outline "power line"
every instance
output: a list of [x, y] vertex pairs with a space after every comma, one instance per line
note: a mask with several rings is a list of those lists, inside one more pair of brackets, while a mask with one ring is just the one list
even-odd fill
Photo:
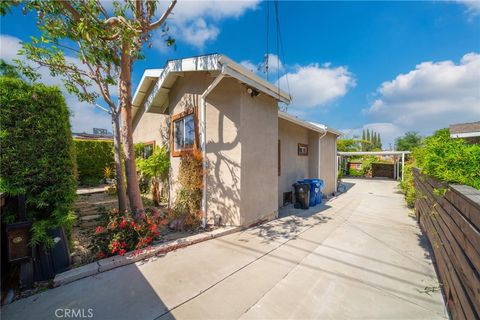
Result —
[[266, 24], [267, 24], [266, 43], [266, 54], [264, 58], [264, 60], [266, 76], [268, 82], [269, 74], [269, 33], [270, 9], [269, 1], [267, 1], [267, 19]]
[[[277, 63], [277, 86], [279, 91], [278, 93], [280, 96], [280, 60], [283, 61], [283, 64], [286, 65], [286, 61], [284, 49], [282, 36], [280, 26], [280, 20], [278, 8], [278, 0], [274, 0], [275, 8], [276, 23], [277, 39], [277, 58], [278, 56]], [[287, 86], [287, 90], [290, 97], [291, 96], [289, 83], [288, 78], [288, 73], [285, 69], [285, 78]]]

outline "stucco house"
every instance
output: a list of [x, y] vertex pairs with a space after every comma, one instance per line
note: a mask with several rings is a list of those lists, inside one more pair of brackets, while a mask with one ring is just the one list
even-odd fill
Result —
[[202, 151], [206, 171], [202, 205], [205, 223], [219, 222], [229, 225], [250, 225], [256, 222], [277, 217], [279, 208], [291, 201], [292, 184], [303, 178], [322, 178], [326, 185], [324, 193], [331, 194], [336, 190], [336, 140], [341, 133], [323, 125], [303, 121], [287, 113], [279, 111], [278, 102], [289, 103], [291, 99], [289, 95], [222, 54], [208, 55], [168, 61], [163, 69], [150, 69], [145, 71], [133, 97], [133, 136], [135, 143], [142, 142], [148, 145], [169, 145], [171, 157], [171, 195], [174, 202], [178, 171], [182, 154], [196, 148]]

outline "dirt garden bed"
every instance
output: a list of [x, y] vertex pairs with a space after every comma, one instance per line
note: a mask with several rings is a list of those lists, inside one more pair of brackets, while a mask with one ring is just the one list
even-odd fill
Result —
[[[90, 246], [97, 227], [108, 211], [118, 207], [117, 197], [114, 195], [110, 195], [98, 188], [94, 189], [86, 190], [82, 190], [78, 194], [77, 200], [74, 207], [74, 211], [77, 217], [72, 232], [72, 249], [71, 256], [72, 268], [79, 267], [97, 260], [96, 253], [91, 250]], [[198, 229], [194, 231], [183, 231], [173, 230], [167, 227], [160, 230], [158, 238], [153, 241], [152, 244], [158, 244], [183, 238], [196, 234], [211, 231], [215, 228], [203, 229]], [[144, 201], [149, 208], [152, 204], [149, 199], [145, 198]], [[166, 210], [166, 206], [155, 208], [161, 212]]]

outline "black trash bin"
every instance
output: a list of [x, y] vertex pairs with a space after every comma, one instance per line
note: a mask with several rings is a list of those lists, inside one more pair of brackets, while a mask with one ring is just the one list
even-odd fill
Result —
[[309, 209], [310, 191], [310, 185], [307, 183], [294, 183], [293, 186], [295, 190], [295, 202], [294, 207], [297, 208], [305, 209]]
[[35, 281], [44, 281], [52, 278], [57, 274], [61, 273], [68, 270], [70, 266], [70, 257], [67, 238], [62, 228], [49, 229], [48, 234], [54, 239], [54, 246], [51, 248], [46, 248], [42, 245], [35, 246], [34, 255], [33, 261], [34, 265], [34, 277]]

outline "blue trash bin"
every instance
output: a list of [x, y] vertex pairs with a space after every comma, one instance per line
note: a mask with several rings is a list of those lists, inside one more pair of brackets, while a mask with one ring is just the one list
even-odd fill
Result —
[[304, 183], [308, 183], [310, 186], [310, 199], [309, 203], [311, 207], [314, 206], [319, 203], [318, 200], [320, 196], [320, 204], [321, 202], [321, 184], [319, 179], [305, 179], [301, 181]]
[[320, 190], [317, 195], [317, 204], [321, 204], [322, 202], [323, 193], [322, 192], [325, 186], [324, 181], [321, 179], [315, 179], [319, 182], [320, 186]]
[[304, 179], [303, 181], [310, 184], [310, 206], [314, 206], [317, 204], [321, 204], [322, 202], [322, 191], [324, 188], [324, 181], [321, 179]]

